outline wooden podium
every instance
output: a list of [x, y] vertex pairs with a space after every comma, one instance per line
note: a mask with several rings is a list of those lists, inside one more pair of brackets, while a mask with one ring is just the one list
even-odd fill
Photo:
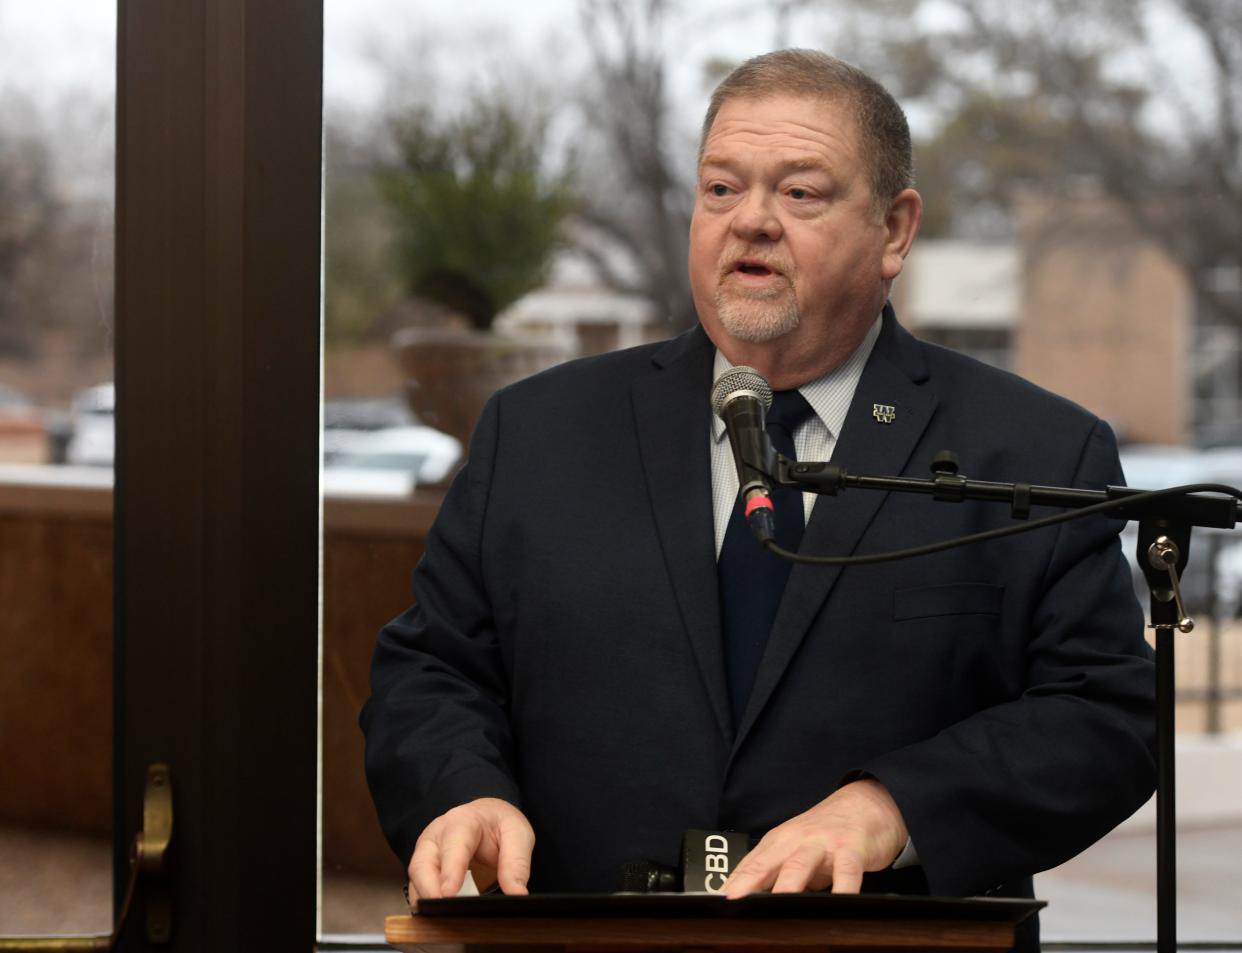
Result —
[[734, 902], [710, 895], [649, 894], [559, 895], [462, 897], [420, 902], [418, 914], [386, 917], [385, 940], [406, 953], [487, 953], [503, 951], [585, 953], [613, 951], [719, 951], [723, 953], [757, 953], [764, 950], [793, 951], [1008, 951], [1013, 944], [1015, 926], [1044, 905], [1041, 901], [984, 898], [959, 899], [874, 895], [757, 895]]

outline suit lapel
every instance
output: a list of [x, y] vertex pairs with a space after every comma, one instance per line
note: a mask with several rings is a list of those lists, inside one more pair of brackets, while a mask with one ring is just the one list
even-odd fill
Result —
[[[853, 473], [873, 475], [900, 474], [933, 414], [936, 398], [929, 385], [919, 343], [897, 324], [891, 309], [886, 307], [882, 332], [864, 370], [831, 459]], [[791, 572], [734, 746], [735, 753], [773, 692], [844, 568], [795, 565]], [[823, 496], [816, 502], [799, 551], [819, 555], [852, 555], [887, 494], [853, 488], [836, 497]], [[892, 406], [895, 415], [891, 423], [881, 423], [874, 414], [875, 405]]]
[[731, 733], [720, 626], [709, 447], [711, 378], [714, 349], [704, 333], [696, 328], [658, 351], [653, 359], [658, 369], [634, 382], [632, 395], [639, 445], [656, 527], [672, 586], [712, 708], [723, 737], [730, 738]]

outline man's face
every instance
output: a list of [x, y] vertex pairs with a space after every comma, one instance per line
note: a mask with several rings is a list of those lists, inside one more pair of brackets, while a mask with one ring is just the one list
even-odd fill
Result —
[[891, 217], [876, 206], [858, 145], [855, 119], [845, 103], [793, 96], [731, 99], [721, 107], [705, 141], [690, 236], [689, 271], [697, 313], [710, 338], [734, 363], [751, 363], [769, 376], [806, 378], [775, 386], [796, 386], [835, 367], [854, 350], [880, 311], [910, 241], [894, 242]]

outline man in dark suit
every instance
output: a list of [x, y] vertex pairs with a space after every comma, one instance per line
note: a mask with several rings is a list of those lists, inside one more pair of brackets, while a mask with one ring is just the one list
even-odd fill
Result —
[[[610, 890], [625, 860], [672, 861], [685, 828], [743, 829], [763, 838], [729, 880], [728, 894], [815, 889], [1030, 895], [1032, 874], [1071, 857], [1139, 807], [1153, 787], [1153, 670], [1114, 523], [1093, 518], [917, 559], [830, 569], [797, 565], [782, 583], [752, 666], [731, 642], [735, 610], [724, 564], [738, 552], [728, 530], [737, 481], [707, 397], [719, 369], [746, 363], [806, 408], [790, 433], [799, 459], [833, 459], [855, 472], [925, 476], [937, 450], [957, 450], [965, 473], [980, 478], [1100, 487], [1121, 480], [1112, 433], [1086, 411], [1013, 377], [910, 337], [885, 302], [920, 223], [905, 119], [889, 94], [862, 73], [818, 52], [782, 51], [743, 63], [715, 92], [704, 127], [689, 266], [700, 327], [670, 342], [571, 363], [499, 392], [477, 425], [468, 465], [450, 489], [414, 579], [417, 605], [381, 633], [373, 667], [373, 695], [363, 714], [369, 778], [386, 835], [408, 866], [413, 896], [455, 893], [468, 869], [505, 890]], [[1008, 523], [1003, 507], [856, 491], [810, 504], [801, 551], [821, 554], [879, 553]]]

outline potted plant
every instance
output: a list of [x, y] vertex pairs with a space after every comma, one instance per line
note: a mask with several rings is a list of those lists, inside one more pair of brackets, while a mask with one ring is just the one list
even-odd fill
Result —
[[408, 323], [393, 339], [408, 378], [410, 404], [422, 421], [466, 442], [487, 397], [497, 388], [572, 356], [563, 344], [499, 335], [492, 327], [497, 313], [546, 281], [552, 255], [562, 245], [562, 224], [576, 203], [570, 175], [544, 171], [545, 121], [523, 119], [508, 101], [475, 96], [458, 117], [442, 118], [425, 106], [413, 107], [389, 123], [398, 161], [377, 175], [378, 189], [394, 220], [396, 263], [409, 298], [403, 308]]

